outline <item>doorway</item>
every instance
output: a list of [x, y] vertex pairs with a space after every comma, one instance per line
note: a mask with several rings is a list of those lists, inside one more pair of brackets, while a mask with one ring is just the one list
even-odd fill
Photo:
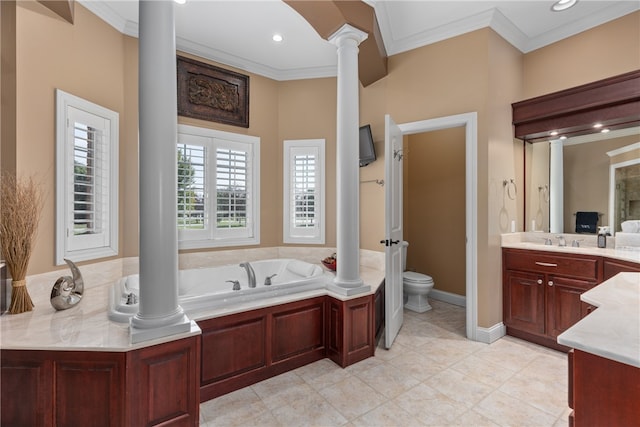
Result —
[[[468, 339], [478, 340], [477, 313], [477, 184], [477, 112], [463, 114], [432, 119], [413, 122], [398, 125], [402, 135], [409, 135], [457, 127], [463, 127], [465, 131], [465, 263], [466, 268], [465, 279], [466, 301], [466, 334]], [[386, 158], [384, 162], [390, 162], [394, 160]], [[386, 188], [393, 188], [392, 184]]]
[[461, 126], [405, 136], [404, 162], [404, 211], [403, 238], [409, 243], [406, 262], [406, 270], [428, 275], [432, 277], [436, 285], [429, 295], [430, 298], [465, 307], [466, 284], [465, 265], [466, 232], [465, 226], [465, 129]]

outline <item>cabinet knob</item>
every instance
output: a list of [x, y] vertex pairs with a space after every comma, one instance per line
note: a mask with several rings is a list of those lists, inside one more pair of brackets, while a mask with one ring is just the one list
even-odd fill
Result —
[[537, 282], [538, 284], [542, 284], [543, 280], [542, 282], [542, 279], [538, 279]]
[[554, 285], [553, 281], [549, 281], [548, 284], [549, 286], [553, 286]]

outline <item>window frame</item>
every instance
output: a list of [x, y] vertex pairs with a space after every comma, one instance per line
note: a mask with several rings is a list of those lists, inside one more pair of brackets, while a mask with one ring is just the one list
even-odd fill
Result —
[[[85, 261], [118, 255], [119, 215], [118, 201], [119, 197], [119, 114], [111, 110], [56, 88], [56, 242], [55, 261], [56, 265], [65, 265], [64, 259], [68, 258], [74, 261]], [[105, 178], [106, 192], [98, 195], [107, 206], [101, 210], [104, 217], [102, 223], [102, 232], [90, 235], [76, 235], [70, 232], [70, 227], [73, 222], [75, 194], [74, 169], [75, 141], [69, 128], [69, 119], [75, 115], [88, 114], [102, 120], [106, 147], [100, 154], [98, 160], [102, 165], [101, 169], [109, 175]], [[79, 110], [76, 113], [70, 109]]]
[[[178, 249], [194, 249], [260, 245], [260, 137], [245, 135], [188, 125], [178, 124], [178, 139], [176, 147], [186, 139], [191, 140], [187, 145], [202, 145], [205, 149], [205, 192], [209, 193], [205, 200], [205, 215], [208, 219], [208, 227], [203, 230], [190, 230], [178, 229]], [[216, 148], [230, 148], [241, 151], [246, 150], [249, 154], [247, 177], [249, 196], [247, 202], [247, 227], [240, 230], [218, 229], [216, 225], [216, 207], [217, 203], [216, 190]]]
[[[285, 140], [283, 146], [283, 243], [298, 244], [325, 244], [326, 224], [325, 183], [325, 139], [306, 139], [304, 140]], [[317, 226], [301, 228], [293, 226], [293, 216], [295, 208], [292, 196], [292, 183], [293, 177], [291, 167], [291, 162], [296, 153], [312, 153], [317, 155], [316, 162], [317, 166], [315, 179], [317, 191], [314, 195], [314, 214]]]

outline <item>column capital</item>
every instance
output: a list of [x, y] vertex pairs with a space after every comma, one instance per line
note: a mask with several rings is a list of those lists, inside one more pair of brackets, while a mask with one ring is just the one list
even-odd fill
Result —
[[340, 47], [345, 40], [352, 40], [356, 41], [356, 45], [358, 45], [368, 38], [368, 34], [361, 30], [348, 24], [345, 24], [329, 37], [328, 41], [336, 46]]

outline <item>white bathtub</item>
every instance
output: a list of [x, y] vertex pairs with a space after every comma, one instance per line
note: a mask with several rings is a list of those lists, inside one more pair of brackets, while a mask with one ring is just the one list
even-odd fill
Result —
[[[178, 276], [178, 302], [186, 313], [269, 297], [325, 288], [327, 281], [323, 270], [320, 266], [294, 259], [275, 259], [250, 262], [256, 276], [256, 288], [249, 288], [247, 271], [238, 264], [207, 268], [180, 270]], [[109, 301], [108, 315], [111, 320], [121, 322], [128, 322], [130, 318], [138, 312], [139, 276], [135, 274], [123, 278], [116, 282], [111, 290]], [[241, 289], [233, 291], [233, 284], [226, 281], [239, 281]], [[265, 279], [273, 274], [270, 287], [265, 285]]]

